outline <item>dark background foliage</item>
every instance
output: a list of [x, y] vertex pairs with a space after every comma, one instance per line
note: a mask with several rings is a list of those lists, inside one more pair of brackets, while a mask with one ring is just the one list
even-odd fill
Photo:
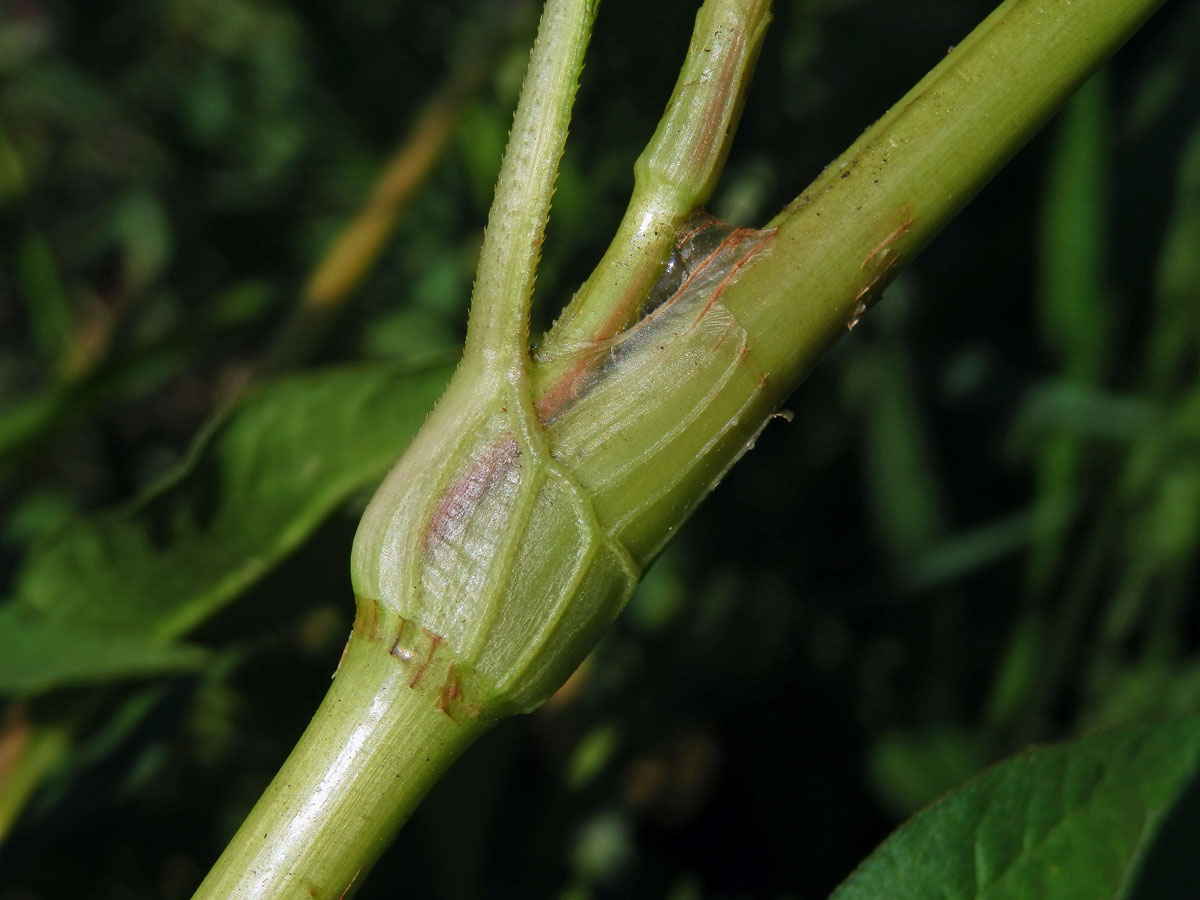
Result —
[[[1176, 0], [964, 212], [794, 395], [794, 422], [772, 426], [651, 571], [627, 612], [577, 675], [543, 711], [497, 728], [440, 784], [357, 897], [823, 897], [908, 813], [1020, 747], [1113, 723], [1200, 709], [1195, 577], [1200, 510], [1200, 5]], [[74, 517], [138, 495], [180, 461], [197, 431], [254, 374], [364, 360], [414, 364], [453, 352], [462, 337], [474, 259], [536, 14], [526, 2], [184, 0], [95, 3], [13, 0], [0, 8], [0, 591], [14, 593], [24, 559]], [[188, 896], [290, 747], [325, 690], [353, 612], [346, 565], [354, 524], [369, 491], [355, 490], [293, 554], [190, 636], [213, 653], [186, 674], [95, 689], [80, 720], [77, 686], [11, 704], [5, 734], [70, 713], [81, 723], [0, 852], [0, 898]], [[767, 220], [990, 10], [981, 0], [781, 0], [714, 210], [745, 225]], [[543, 324], [597, 261], [623, 210], [635, 157], [654, 128], [687, 45], [695, 2], [603, 2], [537, 285]], [[296, 310], [307, 275], [360, 206], [425, 99], [473, 65], [484, 73], [458, 111], [451, 138], [369, 274], [336, 315], [297, 327]]]

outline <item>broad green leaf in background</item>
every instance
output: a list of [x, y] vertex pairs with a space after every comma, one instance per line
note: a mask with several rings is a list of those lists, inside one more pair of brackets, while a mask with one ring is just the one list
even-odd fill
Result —
[[924, 900], [933, 896], [949, 900], [1064, 899], [1120, 897], [1136, 883], [1142, 861], [1168, 814], [1200, 768], [1200, 717], [1192, 716], [1164, 723], [1119, 728], [1055, 746], [1031, 750], [1002, 763], [914, 817], [882, 844], [832, 896], [832, 900]]
[[208, 655], [202, 648], [186, 644], [152, 641], [141, 635], [114, 634], [73, 627], [70, 623], [48, 622], [38, 616], [31, 616], [9, 604], [0, 609], [0, 692], [28, 695], [74, 683], [141, 676], [193, 668], [207, 661]]
[[[17, 578], [16, 597], [0, 613], [0, 691], [12, 692], [193, 664], [198, 660], [196, 649], [168, 644], [224, 605], [296, 547], [341, 501], [376, 480], [403, 450], [449, 378], [450, 367], [443, 365], [410, 372], [383, 365], [351, 367], [291, 377], [257, 389], [216, 422], [197, 443], [188, 460], [136, 503], [77, 520], [34, 550]], [[68, 627], [73, 632], [74, 660], [53, 662], [54, 654], [37, 652]], [[4, 646], [28, 642], [21, 654], [4, 653]]]

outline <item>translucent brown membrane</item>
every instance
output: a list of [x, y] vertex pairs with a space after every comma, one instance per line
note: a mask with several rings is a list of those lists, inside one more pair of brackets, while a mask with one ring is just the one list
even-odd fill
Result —
[[617, 366], [687, 310], [692, 310], [698, 319], [714, 304], [724, 290], [750, 262], [769, 247], [774, 231], [732, 226], [703, 211], [697, 211], [688, 217], [678, 233], [674, 247], [660, 276], [639, 308], [637, 321], [616, 336], [571, 348], [568, 352], [579, 357], [580, 365], [571, 367], [565, 377], [572, 379], [569, 389], [551, 392], [558, 402], [539, 408], [544, 422], [552, 421], [590, 391]]

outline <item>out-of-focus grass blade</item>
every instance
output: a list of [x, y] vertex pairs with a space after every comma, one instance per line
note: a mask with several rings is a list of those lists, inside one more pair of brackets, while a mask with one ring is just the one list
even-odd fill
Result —
[[2, 123], [0, 123], [0, 209], [24, 191], [27, 181], [24, 164], [20, 155], [10, 139]]
[[917, 386], [912, 356], [903, 340], [899, 318], [910, 303], [911, 283], [902, 276], [889, 288], [888, 303], [881, 304], [873, 321], [882, 326], [871, 347], [851, 368], [852, 390], [862, 413], [866, 495], [878, 533], [890, 556], [894, 570], [905, 571], [916, 555], [926, 550], [948, 530], [945, 494], [938, 472], [938, 463], [928, 431], [927, 413]]
[[1101, 637], [1115, 647], [1129, 640], [1132, 632], [1147, 616], [1157, 617], [1155, 642], [1160, 650], [1178, 643], [1177, 632], [1184, 627], [1177, 620], [1185, 611], [1176, 598], [1179, 592], [1170, 585], [1184, 586], [1190, 581], [1200, 537], [1200, 385], [1196, 385], [1180, 400], [1169, 425], [1148, 433], [1127, 460], [1123, 499], [1128, 508], [1123, 547], [1125, 556], [1101, 629]]
[[[1142, 439], [1149, 430], [1161, 426], [1163, 419], [1162, 410], [1150, 396], [1135, 393], [1121, 394], [1066, 380], [1044, 382], [1028, 391], [1024, 397], [1019, 415], [1014, 425], [1014, 443], [1036, 443], [1040, 446], [1050, 430], [1058, 430], [1088, 441], [1132, 443]], [[1028, 439], [1025, 432], [1034, 432]]]
[[1179, 642], [1180, 618], [1186, 610], [1185, 597], [1200, 536], [1200, 467], [1196, 462], [1200, 442], [1200, 389], [1195, 382], [1194, 369], [1200, 350], [1200, 176], [1200, 128], [1194, 128], [1179, 158], [1174, 207], [1165, 231], [1155, 279], [1155, 309], [1146, 342], [1143, 379], [1145, 395], [1170, 412], [1158, 427], [1145, 430], [1127, 457], [1117, 496], [1127, 516], [1122, 561], [1099, 635], [1111, 647], [1121, 647], [1143, 623], [1151, 629], [1150, 639], [1140, 642], [1141, 652], [1146, 658], [1157, 653], [1173, 654]]
[[1048, 161], [1042, 208], [1038, 261], [1039, 325], [1043, 342], [1055, 354], [1068, 377], [1095, 383], [1108, 368], [1113, 322], [1106, 276], [1110, 222], [1109, 200], [1111, 127], [1109, 121], [1107, 74], [1102, 70], [1080, 89], [1064, 110]]
[[23, 235], [16, 249], [16, 273], [18, 290], [35, 344], [48, 369], [57, 373], [63, 368], [72, 342], [74, 327], [71, 309], [48, 243], [39, 232], [30, 230]]
[[[1134, 83], [1129, 98], [1125, 129], [1126, 135], [1133, 140], [1143, 140], [1152, 129], [1161, 127], [1165, 121], [1190, 107], [1189, 88], [1194, 90], [1195, 77], [1200, 71], [1200, 65], [1194, 50], [1200, 40], [1200, 6], [1193, 6], [1186, 15], [1177, 17], [1174, 27], [1167, 34], [1165, 29], [1155, 53], [1148, 55], [1143, 71]], [[1179, 5], [1177, 14], [1182, 11], [1185, 5]]]
[[910, 559], [901, 571], [904, 583], [910, 590], [923, 591], [946, 585], [992, 565], [1028, 547], [1046, 533], [1060, 529], [1065, 521], [1053, 519], [1039, 511], [1024, 510], [958, 533], [930, 545]]
[[[1086, 385], [1101, 384], [1109, 367], [1114, 318], [1107, 286], [1107, 246], [1109, 239], [1110, 126], [1107, 75], [1102, 69], [1074, 96], [1062, 115], [1049, 158], [1043, 199], [1038, 260], [1038, 309], [1040, 335], [1066, 381]], [[1037, 503], [1048, 517], [1065, 518], [1082, 502], [1079, 480], [1084, 445], [1076, 433], [1050, 434], [1040, 445], [1035, 464]], [[1051, 532], [1035, 545], [1029, 558], [1028, 579], [1035, 594], [1043, 591], [1057, 570], [1063, 553], [1065, 535]]]
[[1200, 126], [1192, 132], [1181, 155], [1175, 194], [1175, 205], [1164, 235], [1164, 243], [1156, 275], [1156, 320], [1149, 344], [1146, 364], [1148, 382], [1153, 388], [1162, 389], [1180, 374], [1188, 359], [1200, 350], [1200, 200]]

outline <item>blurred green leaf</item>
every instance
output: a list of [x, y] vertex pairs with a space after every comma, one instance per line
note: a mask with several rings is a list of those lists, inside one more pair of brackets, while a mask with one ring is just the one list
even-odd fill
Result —
[[36, 548], [18, 577], [16, 603], [21, 611], [43, 615], [47, 624], [162, 639], [176, 637], [221, 607], [298, 545], [330, 511], [351, 494], [379, 478], [407, 444], [450, 375], [445, 365], [409, 373], [385, 366], [358, 366], [288, 378], [257, 390], [219, 420], [197, 444], [188, 460], [137, 503], [79, 520]]
[[1053, 530], [1061, 528], [1068, 523], [1040, 517], [1034, 512], [1024, 510], [946, 537], [900, 563], [901, 581], [908, 590], [921, 591], [947, 585], [993, 565], [1025, 548]]
[[142, 290], [160, 276], [170, 260], [173, 250], [173, 236], [170, 221], [160, 199], [153, 192], [138, 186], [127, 191], [117, 199], [111, 212], [110, 228], [114, 239], [123, 249], [125, 276], [129, 288], [134, 291]]
[[918, 731], [894, 731], [881, 735], [869, 749], [867, 764], [870, 779], [887, 808], [900, 818], [907, 817], [975, 774], [993, 760], [981, 734], [945, 725]]
[[12, 505], [0, 531], [0, 540], [6, 541], [14, 546], [26, 546], [64, 526], [76, 512], [76, 507], [65, 492], [49, 488], [31, 492]]
[[1090, 708], [1082, 718], [1081, 726], [1090, 729], [1155, 718], [1173, 718], [1200, 712], [1200, 660], [1193, 658], [1182, 664], [1156, 658], [1130, 665], [1123, 661], [1111, 661], [1094, 667], [1088, 691], [1093, 695]]
[[631, 862], [635, 854], [631, 832], [631, 824], [627, 816], [615, 810], [604, 810], [596, 813], [582, 823], [575, 837], [571, 855], [573, 867], [580, 878], [586, 882], [607, 880], [614, 877]]
[[638, 585], [624, 614], [625, 618], [635, 630], [647, 635], [666, 630], [687, 607], [687, 587], [681, 574], [681, 564], [678, 552], [669, 545], [662, 555], [656, 560]]
[[204, 663], [209, 655], [200, 647], [156, 641], [141, 635], [125, 635], [78, 627], [69, 622], [50, 622], [9, 605], [0, 609], [0, 694], [27, 695], [75, 684], [156, 674], [194, 668]]
[[1140, 862], [1174, 803], [1191, 782], [1200, 764], [1200, 716], [1165, 723], [1117, 729], [1056, 746], [1032, 750], [1002, 763], [909, 821], [877, 849], [833, 895], [833, 900], [925, 900], [930, 897], [1046, 900], [1120, 896], [1136, 879]]
[[1147, 365], [1151, 384], [1161, 389], [1180, 374], [1190, 353], [1194, 362], [1200, 342], [1195, 311], [1200, 298], [1200, 218], [1200, 127], [1195, 127], [1182, 148], [1175, 192], [1175, 205], [1166, 228], [1156, 276], [1157, 307], [1148, 350]]
[[375, 317], [364, 334], [363, 353], [371, 358], [417, 363], [432, 357], [443, 357], [459, 345], [460, 339], [448, 321], [423, 310], [406, 306], [385, 312]]
[[579, 789], [596, 777], [610, 761], [620, 742], [620, 731], [611, 724], [603, 724], [595, 727], [585, 734], [573, 750], [567, 762], [566, 781], [572, 788]]
[[16, 250], [16, 272], [19, 291], [35, 342], [45, 364], [54, 372], [60, 369], [71, 344], [74, 328], [71, 308], [49, 245], [42, 235], [30, 229], [23, 237]]
[[1188, 96], [1189, 87], [1194, 88], [1197, 58], [1194, 49], [1200, 39], [1200, 6], [1182, 4], [1177, 19], [1166, 33], [1166, 38], [1155, 53], [1146, 60], [1144, 72], [1133, 81], [1133, 89], [1129, 96], [1126, 130], [1129, 135], [1143, 140], [1150, 131], [1168, 121], [1180, 111], [1194, 108], [1193, 98]]
[[1006, 641], [1004, 653], [995, 670], [989, 698], [985, 708], [986, 720], [995, 726], [1008, 726], [1021, 717], [1030, 698], [1038, 697], [1042, 693], [1045, 649], [1048, 643], [1046, 612], [1041, 609], [1031, 609], [1022, 614], [1013, 627]]
[[498, 117], [497, 112], [477, 101], [466, 105], [463, 112], [456, 146], [467, 172], [474, 200], [482, 208], [486, 208], [490, 201], [506, 139], [508, 123], [506, 119]]
[[180, 360], [181, 349], [168, 346], [160, 348], [152, 348], [127, 358], [120, 363], [18, 398], [0, 409], [0, 484], [11, 477], [19, 464], [42, 442], [64, 424], [83, 413], [103, 407], [115, 398], [145, 395], [175, 373]]
[[850, 370], [866, 383], [855, 385], [862, 417], [862, 450], [868, 503], [877, 529], [894, 568], [907, 569], [914, 556], [930, 549], [947, 532], [949, 516], [937, 456], [929, 430], [927, 408], [902, 328], [904, 311], [913, 303], [915, 291], [911, 280], [902, 276], [888, 288], [888, 304], [882, 304], [875, 317], [881, 328], [869, 354], [864, 354]]
[[10, 465], [28, 446], [66, 415], [70, 408], [76, 391], [74, 385], [52, 387], [9, 403], [0, 412], [0, 479], [9, 474]]
[[1055, 431], [1085, 440], [1127, 443], [1144, 437], [1146, 432], [1160, 424], [1163, 410], [1146, 394], [1120, 394], [1065, 380], [1047, 380], [1025, 392], [1013, 429], [1013, 442], [1019, 445], [1029, 443], [1038, 450], [1048, 450], [1047, 436]]

